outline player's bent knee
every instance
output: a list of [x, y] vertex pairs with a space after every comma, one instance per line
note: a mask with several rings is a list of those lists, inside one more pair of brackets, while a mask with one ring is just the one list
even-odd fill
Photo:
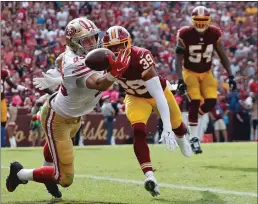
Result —
[[68, 173], [64, 173], [66, 174], [62, 175], [59, 181], [59, 184], [63, 187], [69, 187], [73, 182], [74, 174]]
[[209, 112], [212, 111], [215, 106], [216, 106], [217, 100], [216, 98], [208, 98], [210, 99], [205, 99], [205, 101], [203, 105], [202, 104], [202, 108], [205, 112]]

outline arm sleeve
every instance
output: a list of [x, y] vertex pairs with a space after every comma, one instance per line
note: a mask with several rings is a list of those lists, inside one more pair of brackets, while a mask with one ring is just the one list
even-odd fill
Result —
[[156, 76], [146, 81], [146, 87], [148, 91], [153, 98], [155, 98], [157, 105], [163, 124], [164, 129], [169, 130], [171, 130], [170, 113], [168, 104], [166, 99], [158, 76]]

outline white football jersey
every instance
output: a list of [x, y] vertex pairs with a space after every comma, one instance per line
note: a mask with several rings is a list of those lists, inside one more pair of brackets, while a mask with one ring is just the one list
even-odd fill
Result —
[[100, 91], [92, 89], [88, 89], [86, 86], [82, 87], [78, 87], [78, 83], [77, 80], [83, 77], [85, 81], [89, 77], [94, 73], [97, 73], [104, 76], [104, 71], [96, 71], [92, 70], [85, 65], [85, 56], [80, 56], [76, 55], [68, 46], [64, 55], [63, 54], [62, 68], [61, 73], [63, 77], [62, 83], [55, 98], [51, 101], [51, 105], [54, 111], [58, 114], [64, 117], [79, 117], [91, 112], [99, 101], [101, 96]]

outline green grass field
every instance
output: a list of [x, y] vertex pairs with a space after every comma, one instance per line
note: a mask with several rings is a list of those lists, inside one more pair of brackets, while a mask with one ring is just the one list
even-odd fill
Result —
[[30, 182], [26, 185], [21, 185], [12, 193], [7, 192], [5, 185], [5, 180], [9, 172], [8, 166], [11, 161], [17, 160], [21, 162], [25, 168], [33, 168], [41, 166], [43, 159], [42, 148], [32, 148], [2, 149], [1, 154], [1, 203], [18, 204], [48, 204], [53, 203], [68, 204], [109, 203], [116, 204], [120, 203], [141, 204], [145, 203], [166, 204], [257, 204], [257, 143], [223, 143], [221, 144], [203, 144], [204, 153], [201, 155], [193, 155], [190, 159], [184, 158], [181, 154], [179, 149], [172, 153], [166, 151], [164, 145], [150, 145], [152, 162], [155, 169], [155, 176], [160, 184], [161, 196], [154, 198], [143, 188], [143, 182], [145, 178], [141, 171], [134, 154], [132, 146], [94, 146], [79, 148], [75, 148], [75, 172], [76, 174], [74, 182], [69, 188], [65, 189], [60, 187], [63, 194], [62, 200], [58, 200], [52, 199], [45, 189], [44, 185], [32, 182]]

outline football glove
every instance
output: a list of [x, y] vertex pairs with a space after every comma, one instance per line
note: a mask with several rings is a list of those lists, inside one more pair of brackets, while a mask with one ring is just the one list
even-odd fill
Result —
[[114, 60], [112, 56], [113, 55], [108, 55], [109, 65], [110, 63], [110, 70], [111, 68], [110, 74], [114, 77], [118, 77], [122, 75], [127, 69], [129, 66], [130, 61], [131, 57], [129, 54], [130, 50], [130, 48], [124, 50], [120, 50], [120, 51], [116, 59]]
[[174, 151], [178, 145], [175, 137], [172, 131], [163, 130], [162, 134], [161, 135], [161, 140], [160, 138], [159, 142], [164, 142], [166, 145], [168, 151]]
[[59, 77], [54, 78], [43, 72], [42, 73], [43, 77], [41, 78], [33, 78], [33, 86], [34, 84], [35, 88], [37, 88], [41, 90], [43, 90], [51, 87], [60, 85], [60, 84], [62, 80], [62, 79], [63, 78]]
[[187, 88], [185, 82], [184, 83], [183, 79], [179, 79], [178, 82], [178, 84], [177, 89], [180, 95], [184, 95], [186, 91]]

